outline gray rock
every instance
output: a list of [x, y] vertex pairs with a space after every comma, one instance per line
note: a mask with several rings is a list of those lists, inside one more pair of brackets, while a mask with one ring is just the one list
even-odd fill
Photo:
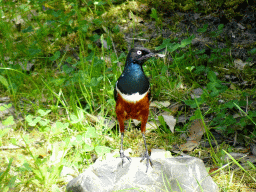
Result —
[[122, 190], [133, 191], [148, 191], [146, 192], [155, 191], [178, 191], [195, 192], [199, 191], [210, 192], [214, 192], [219, 191], [218, 187], [208, 174], [203, 163], [200, 159], [192, 157], [174, 157], [172, 158], [152, 159], [154, 166], [149, 168], [147, 174], [145, 161], [140, 162], [141, 158], [132, 158], [131, 164], [127, 159], [122, 167], [121, 158], [114, 158], [102, 161], [97, 161], [81, 174], [68, 183], [67, 188], [68, 192], [106, 192]]

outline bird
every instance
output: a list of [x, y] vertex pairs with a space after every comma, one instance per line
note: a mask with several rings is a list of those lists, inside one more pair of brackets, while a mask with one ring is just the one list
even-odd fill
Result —
[[122, 167], [126, 157], [131, 163], [131, 158], [125, 155], [124, 154], [123, 146], [124, 130], [125, 130], [124, 121], [130, 119], [135, 119], [141, 121], [141, 131], [144, 142], [145, 148], [145, 152], [140, 162], [146, 159], [146, 173], [148, 170], [149, 163], [153, 168], [153, 164], [149, 155], [148, 152], [145, 135], [146, 129], [146, 125], [148, 118], [151, 93], [150, 87], [150, 83], [148, 78], [145, 74], [143, 70], [142, 66], [149, 58], [157, 56], [157, 52], [152, 51], [148, 49], [141, 47], [135, 47], [130, 50], [127, 56], [124, 69], [121, 75], [118, 79], [115, 85], [114, 92], [114, 96], [116, 103], [115, 109], [120, 130], [121, 134], [121, 148], [119, 152], [122, 160]]

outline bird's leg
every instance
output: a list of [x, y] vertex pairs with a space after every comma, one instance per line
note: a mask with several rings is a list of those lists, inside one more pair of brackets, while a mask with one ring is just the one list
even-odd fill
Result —
[[142, 158], [140, 162], [142, 162], [145, 158], [147, 162], [146, 165], [147, 168], [146, 171], [147, 172], [149, 164], [149, 162], [152, 168], [153, 166], [153, 164], [150, 157], [148, 153], [148, 149], [147, 148], [145, 135], [143, 132], [142, 134], [144, 141], [144, 143], [146, 151]]
[[131, 163], [131, 158], [127, 156], [124, 155], [123, 146], [123, 142], [124, 132], [121, 132], [121, 148], [119, 152], [120, 154], [120, 158], [122, 158], [122, 165], [123, 167], [124, 159], [125, 158], [127, 158]]

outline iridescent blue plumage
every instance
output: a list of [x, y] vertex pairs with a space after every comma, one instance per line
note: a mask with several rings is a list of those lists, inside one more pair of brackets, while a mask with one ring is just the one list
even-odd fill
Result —
[[124, 70], [122, 74], [117, 81], [114, 93], [116, 100], [117, 92], [116, 87], [123, 94], [127, 95], [131, 95], [137, 93], [141, 95], [149, 91], [150, 84], [148, 79], [145, 75], [143, 70], [142, 65], [145, 61], [154, 55], [152, 52], [144, 48], [135, 48], [131, 49], [127, 57], [127, 58]]
[[117, 86], [119, 90], [123, 93], [127, 95], [130, 95], [136, 93], [142, 94], [148, 91], [149, 87], [149, 81], [147, 77], [146, 77], [144, 73], [141, 65], [134, 63], [129, 63], [125, 68], [122, 74], [118, 80]]

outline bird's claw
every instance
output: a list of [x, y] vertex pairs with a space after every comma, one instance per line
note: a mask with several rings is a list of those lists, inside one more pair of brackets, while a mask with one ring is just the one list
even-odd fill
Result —
[[120, 153], [120, 157], [122, 160], [122, 168], [124, 163], [124, 158], [126, 158], [130, 161], [128, 162], [131, 162], [131, 158], [125, 155], [124, 156], [124, 152], [125, 151], [121, 150], [118, 152]]
[[146, 165], [147, 169], [146, 167], [146, 172], [147, 174], [149, 164], [150, 164], [152, 168], [153, 166], [153, 164], [151, 159], [150, 156], [149, 157], [147, 150], [140, 161], [141, 163], [145, 158], [147, 162], [146, 161]]

